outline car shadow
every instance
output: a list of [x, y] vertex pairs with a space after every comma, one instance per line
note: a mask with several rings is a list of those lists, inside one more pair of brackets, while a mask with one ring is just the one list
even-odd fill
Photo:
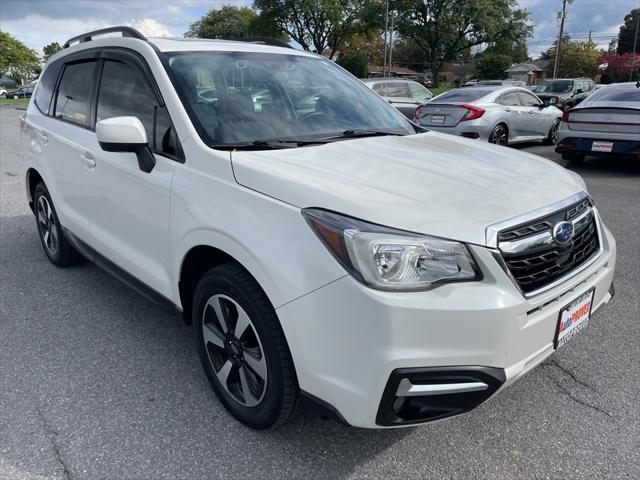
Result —
[[[413, 429], [367, 430], [348, 427], [306, 408], [283, 428], [271, 431], [250, 431], [228, 415], [209, 387], [193, 345], [192, 330], [177, 314], [169, 314], [89, 263], [65, 269], [56, 268], [47, 259], [37, 238], [33, 216], [3, 217], [0, 223], [0, 304], [2, 308], [0, 362], [5, 377], [2, 404], [4, 425], [20, 440], [1, 456], [6, 465], [20, 465], [33, 475], [42, 470], [36, 460], [51, 449], [51, 438], [70, 472], [83, 472], [87, 478], [136, 478], [183, 477], [186, 470], [193, 477], [211, 477], [223, 472], [231, 479], [260, 471], [266, 477], [347, 478], [355, 469], [409, 434]], [[28, 434], [41, 424], [41, 434]]]

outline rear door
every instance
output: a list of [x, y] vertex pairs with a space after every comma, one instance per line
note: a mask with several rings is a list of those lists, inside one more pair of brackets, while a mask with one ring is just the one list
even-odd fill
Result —
[[107, 152], [101, 149], [94, 133], [92, 140], [92, 154], [96, 166], [87, 173], [87, 202], [91, 215], [90, 229], [92, 246], [106, 258], [156, 291], [169, 298], [172, 294], [169, 268], [170, 248], [169, 221], [171, 183], [174, 171], [181, 159], [181, 150], [166, 108], [144, 60], [136, 54], [119, 50], [104, 50], [101, 55], [99, 88], [96, 101], [95, 121], [122, 116], [135, 116], [144, 124], [149, 143], [156, 160], [156, 165], [150, 173], [141, 172], [135, 152]]
[[85, 196], [86, 192], [84, 184], [91, 160], [89, 148], [95, 135], [91, 130], [89, 121], [90, 115], [90, 100], [95, 80], [97, 63], [95, 59], [71, 57], [63, 66], [61, 76], [47, 114], [40, 117], [34, 126], [36, 130], [34, 137], [43, 150], [45, 178], [60, 220], [61, 224], [85, 241], [88, 235], [88, 220], [90, 213]]
[[527, 126], [526, 109], [522, 107], [517, 91], [508, 91], [499, 97], [497, 102], [502, 106], [506, 116], [510, 140], [517, 140], [519, 137], [527, 136]]

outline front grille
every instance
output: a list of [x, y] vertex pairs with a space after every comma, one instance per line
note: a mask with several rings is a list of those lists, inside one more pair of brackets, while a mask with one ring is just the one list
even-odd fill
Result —
[[[498, 246], [509, 270], [524, 293], [529, 293], [539, 289], [566, 275], [587, 261], [599, 251], [600, 246], [595, 216], [589, 199], [585, 199], [551, 214], [498, 232]], [[561, 221], [568, 221], [574, 224], [574, 234], [572, 240], [563, 246], [553, 239], [552, 231], [554, 226]]]

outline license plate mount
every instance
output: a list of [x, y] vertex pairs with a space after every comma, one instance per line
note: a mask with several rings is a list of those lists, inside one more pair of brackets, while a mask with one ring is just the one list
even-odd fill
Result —
[[563, 346], [588, 325], [591, 315], [592, 306], [595, 293], [595, 288], [593, 288], [576, 298], [560, 310], [554, 341], [554, 348], [557, 349]]
[[608, 153], [612, 152], [613, 148], [613, 142], [599, 141], [592, 141], [591, 151], [604, 153]]
[[431, 116], [431, 123], [434, 124], [444, 124], [445, 120], [445, 115], [436, 114]]

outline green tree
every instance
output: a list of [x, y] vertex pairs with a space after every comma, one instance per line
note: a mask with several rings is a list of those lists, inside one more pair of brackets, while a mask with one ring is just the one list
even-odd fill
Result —
[[423, 49], [430, 63], [435, 87], [439, 80], [439, 73], [443, 64], [454, 60], [474, 46], [484, 44], [493, 45], [502, 40], [508, 39], [512, 42], [522, 42], [532, 34], [532, 27], [528, 24], [529, 14], [524, 10], [514, 9], [517, 4], [517, 0], [397, 0], [396, 5], [396, 28], [403, 37], [413, 39], [419, 47]]
[[[633, 53], [634, 37], [636, 33], [638, 23], [640, 20], [640, 8], [636, 8], [624, 17], [624, 23], [619, 30], [617, 50], [617, 54]], [[640, 31], [636, 43], [636, 53], [640, 53]]]
[[264, 21], [255, 10], [247, 7], [238, 7], [226, 5], [218, 10], [212, 9], [202, 18], [190, 24], [189, 29], [185, 34], [188, 37], [192, 37], [218, 39], [251, 38], [264, 36], [285, 39], [274, 26], [274, 25]]
[[26, 80], [40, 71], [41, 67], [40, 59], [38, 55], [34, 50], [27, 47], [21, 42], [9, 34], [5, 32], [0, 31], [0, 74], [4, 75], [8, 74], [16, 83], [21, 84]]
[[372, 0], [254, 0], [254, 7], [259, 10], [262, 21], [276, 26], [278, 30], [292, 38], [305, 50], [320, 53], [329, 48], [329, 58], [333, 58], [346, 40], [355, 34], [373, 31], [379, 25], [381, 8], [381, 2]]
[[61, 50], [62, 50], [62, 48], [58, 42], [53, 42], [43, 47], [44, 59], [45, 62], [53, 55]]
[[354, 52], [346, 55], [342, 56], [338, 59], [336, 63], [351, 73], [355, 76], [359, 78], [366, 78], [368, 74], [368, 66], [367, 57], [365, 53], [358, 52]]
[[[599, 62], [603, 52], [595, 43], [588, 41], [584, 42], [567, 40], [562, 43], [560, 64], [558, 70], [558, 76], [567, 78], [578, 77], [592, 77], [596, 74]], [[556, 46], [554, 46], [543, 55], [552, 60], [547, 67], [547, 73], [552, 74], [554, 70]]]
[[476, 72], [480, 79], [501, 79], [505, 78], [505, 70], [509, 68], [514, 63], [511, 56], [507, 54], [497, 53], [484, 53], [479, 59], [476, 64]]

